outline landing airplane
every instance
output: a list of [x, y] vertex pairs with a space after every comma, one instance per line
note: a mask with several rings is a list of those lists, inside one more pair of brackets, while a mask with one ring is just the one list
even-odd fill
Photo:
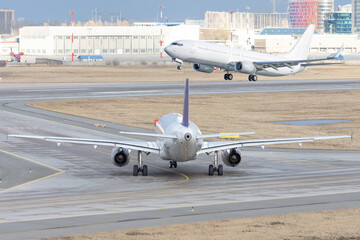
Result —
[[248, 81], [257, 81], [257, 75], [270, 76], [283, 76], [296, 74], [307, 70], [307, 66], [333, 64], [335, 63], [318, 63], [321, 61], [337, 59], [341, 48], [339, 49], [337, 53], [331, 54], [325, 58], [312, 59], [308, 59], [308, 53], [315, 28], [314, 24], [309, 26], [302, 36], [290, 52], [286, 54], [268, 54], [257, 52], [244, 50], [232, 47], [200, 41], [190, 40], [181, 40], [173, 42], [165, 48], [165, 52], [172, 58], [172, 60], [178, 63], [177, 69], [181, 71], [183, 62], [193, 63], [193, 69], [200, 72], [209, 73], [213, 72], [216, 67], [222, 69], [227, 72], [224, 76], [224, 80], [232, 80], [233, 76], [230, 71], [249, 74]]
[[303, 142], [311, 142], [317, 140], [345, 138], [351, 138], [347, 135], [339, 136], [322, 136], [312, 137], [290, 138], [266, 139], [212, 142], [204, 141], [207, 138], [211, 138], [228, 136], [254, 134], [254, 132], [203, 135], [198, 127], [189, 120], [189, 82], [186, 78], [183, 111], [183, 115], [176, 113], [170, 113], [163, 116], [159, 119], [156, 125], [156, 133], [119, 132], [120, 134], [138, 136], [154, 137], [158, 140], [149, 142], [135, 141], [108, 140], [75, 138], [51, 136], [8, 135], [11, 137], [15, 137], [37, 139], [58, 143], [59, 146], [62, 143], [72, 143], [94, 145], [95, 149], [98, 145], [107, 146], [113, 146], [112, 155], [111, 159], [114, 165], [121, 167], [126, 166], [130, 160], [130, 151], [133, 150], [137, 151], [137, 160], [138, 164], [133, 166], [133, 176], [138, 176], [140, 171], [144, 177], [148, 174], [148, 170], [147, 165], [144, 165], [142, 158], [142, 151], [147, 155], [151, 153], [158, 154], [161, 159], [169, 161], [169, 167], [177, 168], [177, 162], [185, 162], [196, 159], [198, 155], [203, 154], [209, 155], [214, 153], [213, 164], [209, 165], [208, 175], [213, 175], [215, 171], [219, 175], [223, 175], [223, 167], [218, 161], [218, 154], [220, 150], [222, 160], [225, 165], [233, 167], [237, 166], [241, 161], [241, 156], [240, 147], [251, 146], [261, 146], [263, 149], [265, 145], [272, 144], [297, 143], [300, 147]]

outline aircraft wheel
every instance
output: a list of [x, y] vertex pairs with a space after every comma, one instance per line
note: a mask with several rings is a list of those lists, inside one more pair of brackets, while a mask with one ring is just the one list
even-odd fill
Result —
[[253, 81], [257, 81], [258, 79], [257, 75], [253, 75], [252, 80]]
[[218, 175], [221, 176], [223, 175], [223, 167], [224, 166], [220, 165], [218, 167]]
[[147, 165], [144, 165], [142, 169], [142, 172], [143, 176], [147, 176], [148, 172], [148, 170]]
[[177, 168], [177, 162], [175, 160], [173, 163], [174, 168]]
[[213, 165], [209, 165], [209, 174], [211, 177], [214, 173], [214, 166]]
[[169, 161], [169, 168], [172, 168], [173, 166], [173, 162], [171, 161]]
[[133, 168], [133, 176], [138, 176], [138, 165], [134, 165]]
[[228, 80], [228, 74], [225, 74], [224, 76], [224, 80]]
[[182, 70], [182, 66], [180, 65], [178, 65], [177, 68], [178, 70]]
[[232, 74], [228, 74], [228, 80], [232, 81], [231, 80], [233, 79], [233, 75]]
[[252, 75], [249, 75], [248, 78], [249, 81], [252, 81]]

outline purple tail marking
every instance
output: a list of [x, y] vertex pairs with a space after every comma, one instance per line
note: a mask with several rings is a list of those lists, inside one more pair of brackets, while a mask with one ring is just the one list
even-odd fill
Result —
[[184, 99], [183, 114], [183, 119], [182, 124], [184, 127], [188, 127], [189, 125], [189, 80], [187, 77], [185, 87]]

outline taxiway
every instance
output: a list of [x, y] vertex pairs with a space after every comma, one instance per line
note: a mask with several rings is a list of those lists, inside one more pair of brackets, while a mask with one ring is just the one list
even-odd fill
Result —
[[[40, 84], [35, 86], [27, 85], [0, 85], [0, 142], [0, 238], [9, 239], [20, 239], [46, 237], [138, 227], [267, 215], [328, 209], [336, 209], [360, 206], [360, 180], [358, 176], [360, 169], [360, 151], [328, 151], [281, 149], [259, 149], [249, 148], [243, 149], [243, 160], [238, 168], [224, 168], [224, 176], [207, 176], [207, 168], [211, 159], [204, 155], [196, 161], [180, 164], [177, 169], [168, 169], [168, 163], [152, 155], [145, 157], [149, 170], [149, 177], [132, 177], [132, 163], [122, 169], [112, 165], [110, 158], [111, 148], [62, 144], [59, 148], [56, 143], [5, 137], [9, 133], [36, 135], [58, 135], [88, 138], [117, 139], [125, 138], [118, 135], [118, 131], [144, 131], [130, 126], [107, 123], [105, 128], [95, 126], [96, 120], [61, 114], [27, 107], [28, 102], [51, 99], [183, 95], [183, 82], [168, 83], [120, 84], [92, 84], [78, 85], [62, 84], [54, 85]], [[256, 92], [347, 90], [360, 89], [360, 80], [270, 81], [253, 83], [243, 82], [205, 82], [191, 83], [191, 94], [216, 94]]]

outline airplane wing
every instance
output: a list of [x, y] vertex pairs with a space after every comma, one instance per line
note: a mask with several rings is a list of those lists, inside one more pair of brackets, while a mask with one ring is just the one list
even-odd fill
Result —
[[341, 64], [341, 62], [337, 63], [331, 62], [333, 63], [312, 63], [315, 62], [319, 62], [329, 60], [341, 60], [343, 59], [342, 55], [339, 55], [340, 51], [342, 50], [343, 46], [341, 46], [336, 53], [331, 54], [325, 58], [308, 59], [300, 60], [293, 60], [273, 61], [253, 62], [253, 63], [258, 71], [263, 70], [267, 68], [272, 68], [276, 70], [281, 67], [287, 67], [292, 69], [292, 67], [297, 65], [300, 64], [303, 66], [324, 65]]
[[70, 143], [83, 144], [97, 146], [105, 146], [122, 147], [130, 149], [135, 150], [146, 152], [159, 154], [160, 149], [159, 148], [156, 142], [129, 141], [107, 140], [94, 139], [74, 138], [63, 137], [43, 136], [20, 135], [17, 135], [11, 134], [10, 137], [26, 138], [35, 139], [39, 139], [52, 142], [55, 142], [59, 144], [64, 143]]
[[202, 149], [197, 154], [208, 153], [206, 154], [216, 151], [224, 150], [228, 149], [235, 148], [250, 146], [263, 146], [271, 144], [297, 143], [300, 145], [304, 142], [311, 142], [317, 140], [333, 139], [346, 138], [352, 138], [352, 136], [350, 135], [343, 135], [339, 136], [322, 136], [312, 137], [290, 138], [267, 139], [265, 139], [248, 140], [219, 142], [204, 142]]

